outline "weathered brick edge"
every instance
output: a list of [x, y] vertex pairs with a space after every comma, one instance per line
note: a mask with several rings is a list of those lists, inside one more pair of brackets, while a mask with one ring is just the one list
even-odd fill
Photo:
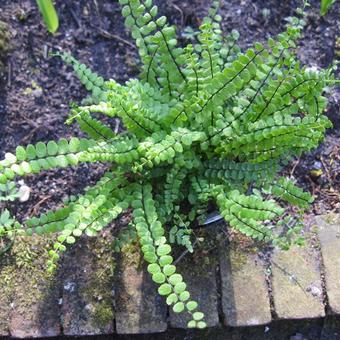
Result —
[[[116, 260], [115, 276], [108, 268], [104, 241], [102, 248], [90, 240], [84, 240], [66, 255], [67, 259], [61, 269], [58, 280], [48, 279], [49, 290], [42, 288], [46, 283], [42, 278], [43, 266], [33, 267], [30, 274], [18, 272], [14, 274], [10, 272], [13, 267], [8, 263], [0, 268], [0, 282], [3, 288], [0, 294], [0, 336], [22, 338], [39, 338], [64, 335], [77, 336], [108, 334], [154, 334], [177, 328], [185, 328], [185, 322], [177, 315], [168, 310], [162, 299], [158, 297], [155, 286], [144, 269], [140, 254], [136, 251], [133, 255], [120, 255]], [[199, 263], [192, 263], [189, 255], [177, 266], [191, 287], [193, 297], [201, 302], [201, 307], [206, 314], [209, 327], [225, 330], [226, 334], [233, 329], [244, 327], [256, 331], [260, 326], [273, 325], [279, 320], [294, 321], [309, 319], [325, 320], [322, 339], [336, 339], [339, 323], [333, 322], [340, 313], [340, 215], [316, 216], [313, 226], [317, 228], [320, 247], [293, 248], [286, 253], [275, 249], [270, 263], [263, 263], [258, 254], [253, 252], [241, 252], [230, 247], [221, 245], [204, 260]], [[26, 297], [29, 293], [33, 298], [29, 304]], [[33, 258], [33, 264], [39, 264], [39, 259]], [[266, 275], [269, 268], [272, 275]], [[199, 268], [199, 276], [194, 268]], [[9, 272], [13, 280], [9, 280]], [[268, 294], [268, 286], [272, 290]]]

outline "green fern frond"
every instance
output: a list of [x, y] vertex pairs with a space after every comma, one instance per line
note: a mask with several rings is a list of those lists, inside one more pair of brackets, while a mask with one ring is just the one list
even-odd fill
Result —
[[56, 52], [55, 55], [61, 57], [63, 61], [72, 66], [74, 71], [80, 82], [84, 85], [87, 90], [92, 92], [92, 97], [97, 101], [106, 100], [106, 88], [104, 79], [85, 65], [76, 60], [73, 56], [65, 52], [62, 53]]
[[57, 142], [51, 141], [47, 143], [39, 142], [35, 145], [30, 144], [25, 147], [19, 146], [16, 149], [15, 155], [11, 153], [7, 153], [4, 160], [0, 161], [0, 183], [5, 183], [17, 176], [22, 176], [33, 173], [38, 173], [43, 170], [47, 170], [55, 168], [61, 168], [78, 164], [80, 158], [84, 151], [95, 145], [95, 141], [86, 139], [80, 139], [73, 137], [68, 141], [65, 139], [61, 139]]
[[158, 221], [155, 204], [152, 197], [152, 189], [151, 185], [145, 185], [136, 185], [136, 189], [133, 195], [135, 200], [132, 203], [133, 211], [133, 215], [137, 233], [141, 243], [144, 259], [149, 263], [148, 267], [148, 271], [152, 276], [153, 281], [159, 284], [158, 293], [166, 298], [167, 305], [172, 305], [173, 311], [178, 313], [184, 310], [192, 315], [193, 320], [189, 321], [190, 325], [205, 327], [202, 321], [195, 320], [195, 313], [201, 313], [203, 318], [204, 314], [198, 311], [193, 312], [197, 307], [196, 301], [190, 300], [190, 294], [186, 289], [187, 285], [185, 284], [181, 275], [176, 272], [176, 267], [172, 264], [173, 260], [171, 254], [171, 247], [167, 242], [164, 236], [165, 231], [160, 222]]
[[302, 208], [307, 208], [313, 201], [313, 197], [309, 193], [305, 192], [300, 188], [296, 186], [293, 182], [282, 177], [281, 176], [278, 180], [273, 183], [270, 189], [273, 194], [279, 198], [288, 202], [293, 205], [298, 206]]

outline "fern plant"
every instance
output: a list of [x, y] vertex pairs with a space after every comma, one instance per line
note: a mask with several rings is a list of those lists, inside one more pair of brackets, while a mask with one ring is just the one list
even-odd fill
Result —
[[[274, 229], [275, 223], [288, 219], [282, 201], [305, 208], [313, 201], [311, 195], [301, 190], [291, 181], [277, 175], [281, 167], [293, 157], [318, 146], [331, 122], [323, 114], [327, 101], [322, 94], [326, 84], [334, 82], [331, 69], [313, 72], [300, 65], [294, 53], [304, 22], [304, 9], [297, 10], [300, 17], [289, 18], [287, 29], [263, 46], [260, 42], [243, 52], [237, 46], [238, 33], [223, 38], [218, 10], [218, 1], [214, 1], [208, 15], [203, 21], [195, 45], [178, 46], [175, 29], [149, 0], [119, 0], [126, 26], [130, 28], [141, 58], [141, 73], [139, 79], [132, 79], [123, 84], [104, 79], [67, 53], [55, 53], [73, 68], [76, 75], [91, 94], [81, 105], [72, 107], [67, 124], [76, 121], [88, 137], [64, 139], [17, 147], [15, 153], [7, 153], [0, 163], [0, 182], [5, 183], [16, 177], [51, 169], [72, 166], [86, 162], [103, 162], [111, 166], [95, 186], [86, 189], [84, 194], [70, 198], [63, 208], [23, 221], [21, 232], [27, 234], [58, 233], [58, 239], [50, 253], [49, 270], [53, 270], [61, 252], [65, 251], [67, 244], [73, 244], [83, 233], [93, 237], [125, 210], [132, 208], [133, 224], [151, 277], [159, 286], [158, 291], [175, 312], [187, 311], [192, 317], [187, 327], [205, 328], [204, 313], [199, 311], [197, 302], [191, 299], [188, 288], [173, 262], [170, 243], [176, 239], [190, 249], [189, 232], [179, 232], [197, 217], [197, 212], [206, 210], [213, 202], [231, 227], [257, 240], [285, 247], [300, 228], [290, 227], [286, 237]], [[95, 115], [121, 118], [127, 131], [118, 135]]]

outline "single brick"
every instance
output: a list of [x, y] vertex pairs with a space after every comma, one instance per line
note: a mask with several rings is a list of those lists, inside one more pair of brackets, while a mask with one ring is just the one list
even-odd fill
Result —
[[227, 244], [220, 247], [220, 266], [222, 290], [222, 307], [226, 326], [239, 327], [268, 324], [271, 320], [271, 316], [269, 299], [267, 286], [265, 278], [265, 269], [260, 260], [257, 254], [247, 252], [240, 249], [234, 249]]
[[10, 333], [12, 337], [25, 338], [51, 337], [60, 335], [59, 310], [58, 300], [59, 298], [59, 284], [55, 275], [48, 274], [46, 268], [46, 262], [48, 258], [46, 255], [46, 245], [48, 241], [42, 237], [36, 235], [33, 237], [23, 237], [17, 238], [12, 250], [12, 253], [16, 260], [12, 268], [12, 272], [8, 274], [10, 282], [8, 283], [12, 288], [10, 320]]
[[85, 238], [81, 240], [69, 251], [65, 255], [64, 264], [61, 268], [61, 272], [63, 287], [62, 292], [62, 322], [64, 334], [68, 336], [84, 336], [89, 335], [112, 334], [114, 330], [114, 286], [113, 282], [115, 263], [112, 252], [108, 246], [110, 242], [110, 236], [108, 233], [105, 237], [95, 238]]
[[307, 246], [300, 247], [293, 246], [287, 251], [275, 249], [272, 259], [272, 289], [274, 305], [276, 314], [279, 319], [299, 319], [323, 317], [325, 314], [323, 302], [323, 297], [319, 267], [317, 256], [313, 250]]
[[[180, 260], [176, 266], [177, 268], [177, 272], [182, 275], [192, 299], [198, 302], [199, 310], [205, 314], [204, 320], [207, 324], [208, 327], [214, 327], [219, 325], [218, 306], [218, 299], [216, 277], [216, 268], [218, 264], [218, 252], [216, 251], [205, 254], [203, 249], [195, 249], [194, 254], [188, 254]], [[170, 326], [176, 328], [187, 328], [187, 322], [191, 319], [189, 314], [184, 312], [180, 313], [174, 313], [170, 306]]]
[[11, 278], [12, 269], [11, 262], [7, 254], [2, 255], [2, 259], [0, 263], [0, 284], [1, 288], [0, 299], [0, 336], [9, 336], [9, 327], [10, 305], [11, 297], [12, 295]]
[[156, 333], [165, 331], [167, 328], [166, 316], [167, 310], [164, 298], [158, 295], [157, 290], [158, 286], [152, 282], [150, 275], [146, 270], [146, 265], [142, 260], [138, 247], [132, 245], [123, 248], [122, 252], [119, 255], [117, 265], [116, 284], [117, 288], [116, 293], [115, 307], [116, 311], [116, 330], [118, 334]]
[[329, 306], [332, 313], [340, 314], [340, 214], [328, 214], [328, 215], [316, 217], [316, 224], [318, 228], [318, 233], [320, 241], [325, 276], [326, 290], [327, 293]]

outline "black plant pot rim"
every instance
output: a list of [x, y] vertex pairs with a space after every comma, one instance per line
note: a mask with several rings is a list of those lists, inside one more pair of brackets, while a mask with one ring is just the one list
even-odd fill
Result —
[[221, 216], [219, 212], [215, 211], [207, 215], [206, 219], [202, 222], [197, 225], [196, 224], [196, 228], [202, 228], [209, 227], [213, 225], [223, 221], [224, 220], [222, 216]]

